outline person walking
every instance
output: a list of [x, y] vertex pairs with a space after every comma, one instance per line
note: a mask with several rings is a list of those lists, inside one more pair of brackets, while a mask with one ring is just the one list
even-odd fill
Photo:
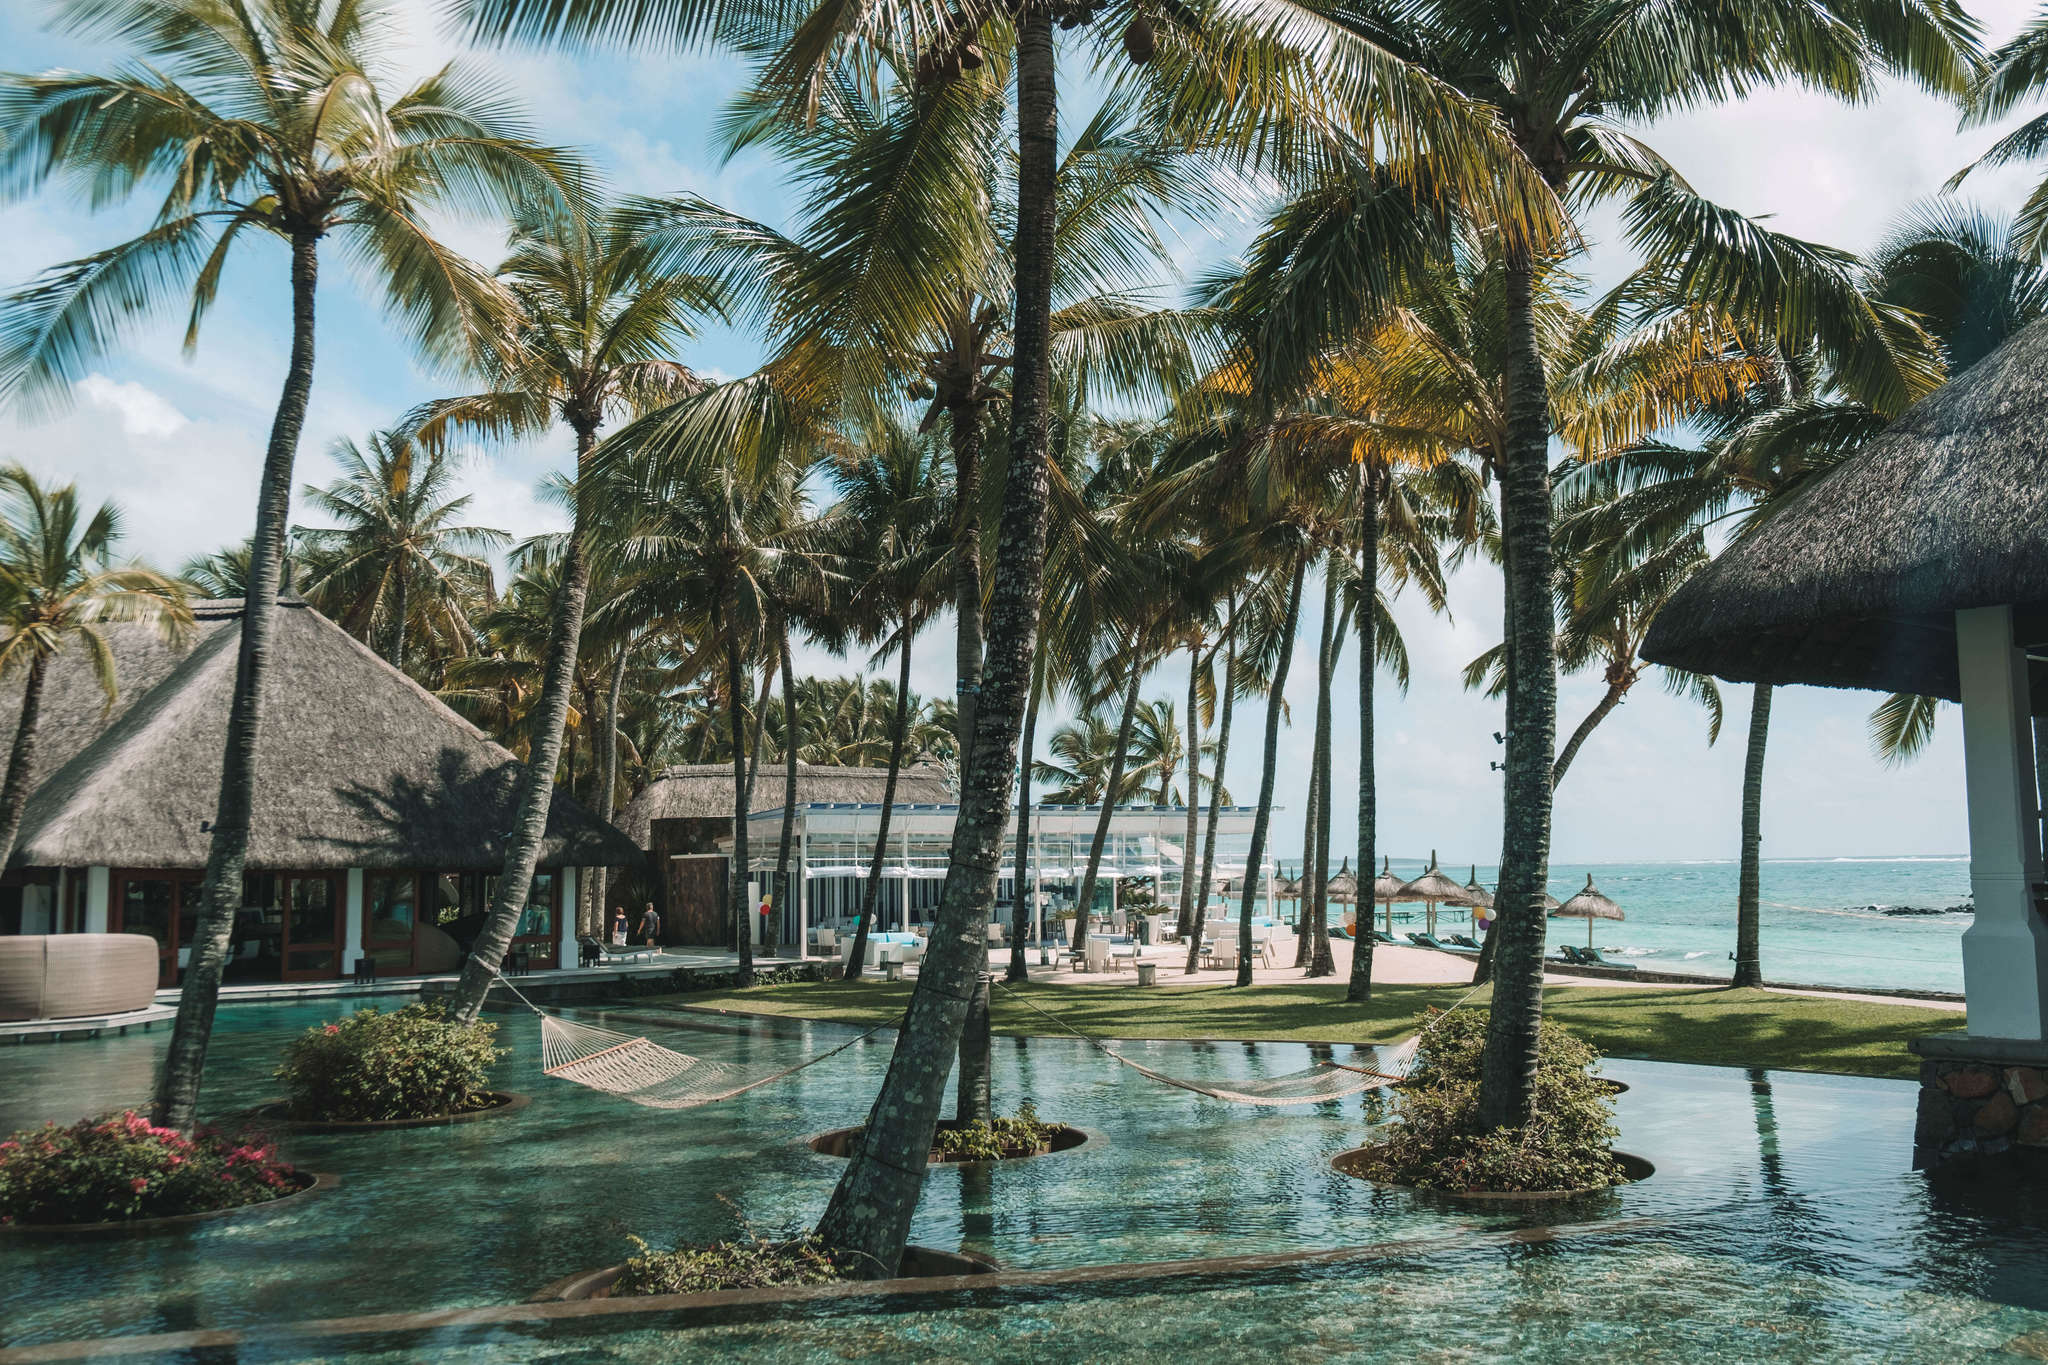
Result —
[[661, 921], [652, 902], [646, 904], [644, 911], [639, 923], [638, 930], [642, 942], [649, 947], [658, 946], [661, 929]]
[[609, 940], [613, 945], [622, 947], [626, 945], [628, 925], [626, 913], [622, 905], [614, 910], [609, 929]]

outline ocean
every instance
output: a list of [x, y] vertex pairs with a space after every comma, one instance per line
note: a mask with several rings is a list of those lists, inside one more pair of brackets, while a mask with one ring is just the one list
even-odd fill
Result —
[[[1969, 861], [1967, 856], [1765, 859], [1760, 868], [1761, 959], [1766, 980], [1782, 983], [1962, 991], [1961, 936], [1972, 920], [1968, 913], [1904, 917], [1881, 914], [1882, 907], [1953, 907], [1970, 902]], [[1725, 977], [1732, 972], [1738, 873], [1735, 860], [1674, 863], [1552, 864], [1548, 889], [1561, 902], [1582, 889], [1590, 872], [1598, 889], [1623, 908], [1624, 921], [1594, 921], [1593, 941], [1604, 953], [1637, 963], [1646, 969]], [[1549, 943], [1582, 946], [1588, 941], [1583, 919], [1549, 920]], [[1421, 928], [1422, 905], [1396, 906], [1396, 929]], [[1460, 911], [1439, 909], [1438, 929], [1458, 933], [1467, 922]], [[1394, 858], [1393, 872], [1407, 880], [1424, 871], [1423, 860]], [[1442, 870], [1464, 883], [1470, 866], [1445, 863]], [[1481, 883], [1494, 885], [1496, 868], [1479, 865]]]

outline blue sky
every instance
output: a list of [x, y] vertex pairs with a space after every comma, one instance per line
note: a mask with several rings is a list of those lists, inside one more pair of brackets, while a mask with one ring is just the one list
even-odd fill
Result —
[[[286, 259], [282, 248], [258, 247], [232, 269], [194, 357], [179, 354], [180, 318], [143, 331], [78, 385], [68, 413], [34, 425], [0, 414], [0, 455], [124, 506], [132, 551], [168, 566], [247, 536], [263, 442], [283, 371]], [[1705, 193], [1793, 233], [1855, 250], [1870, 246], [1901, 207], [1929, 195], [1991, 140], [1997, 130], [1956, 131], [1952, 109], [1903, 88], [1857, 108], [1786, 90], [1668, 120], [1646, 134]], [[708, 145], [713, 119], [741, 73], [724, 55], [466, 53], [439, 28], [433, 7], [408, 0], [399, 9], [409, 75], [458, 57], [490, 66], [525, 100], [545, 138], [585, 148], [620, 190], [694, 193], [776, 224], [791, 208], [772, 160], [753, 155], [722, 166]], [[1497, 704], [1461, 688], [1459, 669], [1499, 638], [1500, 580], [1483, 566], [1455, 578], [1448, 620], [1404, 599], [1396, 608], [1415, 663], [1406, 695], [1383, 683], [1377, 708], [1381, 849], [1400, 859], [1440, 851], [1446, 863], [1491, 862], [1499, 842]], [[1703, 713], [1645, 679], [1588, 743], [1558, 793], [1553, 856], [1560, 862], [1733, 858], [1748, 689], [1729, 686], [1726, 733], [1709, 749]], [[1966, 847], [1958, 716], [1945, 708], [1933, 749], [1910, 767], [1888, 770], [1870, 756], [1863, 724], [1875, 695], [1793, 687], [1775, 700], [1763, 819], [1766, 857], [1958, 852]], [[321, 283], [317, 383], [299, 463], [300, 483], [330, 479], [329, 443], [386, 425], [417, 401], [454, 390], [459, 381], [422, 370], [336, 262]], [[117, 241], [147, 221], [143, 203], [92, 215], [56, 190], [0, 208], [0, 285], [12, 287], [44, 266]], [[462, 472], [476, 522], [524, 535], [555, 526], [559, 517], [534, 494], [541, 477], [566, 465], [566, 444], [554, 440], [476, 454]], [[1306, 621], [1293, 670], [1294, 726], [1282, 731], [1277, 853], [1298, 859], [1313, 704], [1314, 623]], [[19, 2], [0, 8], [0, 50], [13, 70], [110, 67], [115, 56], [44, 30], [45, 10]], [[1335, 847], [1350, 848], [1357, 706], [1348, 682], [1337, 694]], [[682, 358], [713, 376], [743, 375], [761, 356], [745, 332], [712, 328]], [[1261, 706], [1239, 708], [1226, 780], [1240, 801], [1257, 796]], [[1191, 274], [1230, 254], [1263, 206], [1244, 204], [1239, 219], [1187, 239], [1182, 254]], [[917, 650], [914, 686], [928, 695], [951, 691], [951, 631], [942, 625]], [[1598, 281], [1627, 267], [1610, 220], [1593, 223], [1586, 270]], [[1993, 208], [2009, 208], [2025, 190], [2024, 172], [1972, 179], [1967, 195]], [[1599, 698], [1597, 678], [1563, 680], [1559, 729], [1566, 734]], [[1994, 42], [2016, 30], [2030, 10], [2021, 0], [1972, 4]], [[489, 261], [503, 240], [488, 224], [449, 229], [461, 249]], [[1162, 668], [1146, 694], [1185, 698], [1185, 671]], [[844, 674], [853, 664], [809, 650], [803, 668]]]

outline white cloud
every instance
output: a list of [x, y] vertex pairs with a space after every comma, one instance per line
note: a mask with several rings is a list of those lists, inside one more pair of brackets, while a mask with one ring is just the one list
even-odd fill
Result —
[[157, 438], [169, 436], [188, 424], [189, 419], [170, 402], [152, 390], [134, 381], [117, 382], [96, 371], [76, 384], [77, 393], [91, 405], [111, 412], [118, 417], [123, 432], [130, 437]]

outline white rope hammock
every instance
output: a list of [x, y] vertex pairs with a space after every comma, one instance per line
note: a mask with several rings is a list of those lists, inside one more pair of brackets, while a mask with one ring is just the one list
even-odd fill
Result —
[[766, 1072], [678, 1052], [641, 1037], [569, 1020], [539, 1009], [500, 976], [499, 981], [540, 1019], [544, 1075], [609, 1094], [647, 1108], [670, 1110], [689, 1108], [730, 1099], [826, 1060], [893, 1024], [879, 1025], [824, 1052], [792, 1065]]
[[1016, 992], [1007, 993], [1121, 1064], [1157, 1082], [1229, 1103], [1270, 1107], [1322, 1103], [1401, 1083], [1406, 1079], [1421, 1042], [1421, 1032], [1388, 1047], [1374, 1047], [1376, 1065], [1369, 1068], [1322, 1061], [1306, 1069], [1273, 1077], [1245, 1079], [1196, 1079], [1168, 1074], [1129, 1058], [1108, 1045], [1081, 1032]]

